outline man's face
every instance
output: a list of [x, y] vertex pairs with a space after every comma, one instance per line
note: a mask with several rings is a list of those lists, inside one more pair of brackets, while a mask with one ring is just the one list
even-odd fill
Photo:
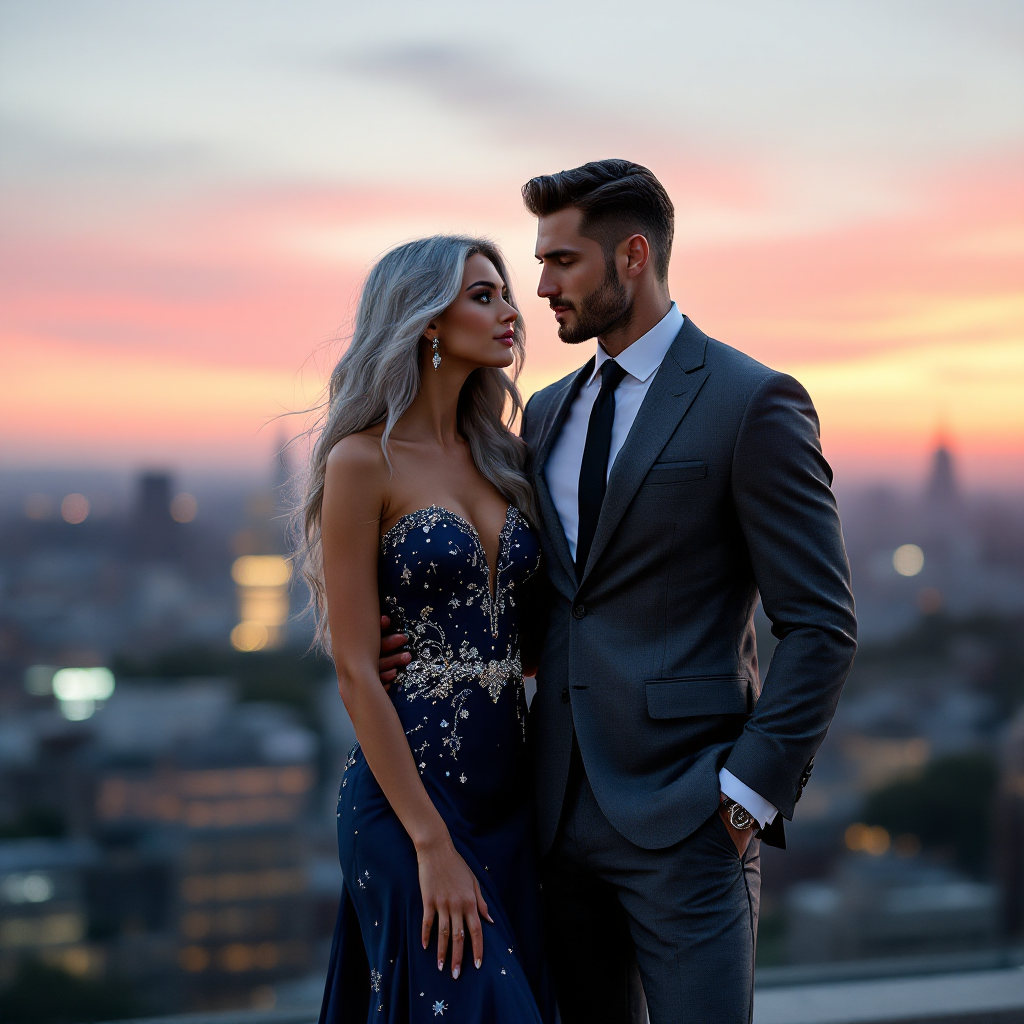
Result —
[[573, 345], [626, 326], [632, 317], [633, 305], [631, 297], [619, 278], [614, 259], [608, 260], [600, 242], [579, 234], [582, 212], [574, 208], [567, 208], [539, 218], [536, 256], [542, 267], [537, 295], [548, 300], [555, 314], [560, 340]]

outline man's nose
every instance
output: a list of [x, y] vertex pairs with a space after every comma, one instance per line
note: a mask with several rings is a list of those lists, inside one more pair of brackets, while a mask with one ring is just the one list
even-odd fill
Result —
[[558, 295], [560, 290], [553, 282], [547, 268], [545, 266], [541, 272], [537, 290], [538, 296], [542, 298], [550, 298]]

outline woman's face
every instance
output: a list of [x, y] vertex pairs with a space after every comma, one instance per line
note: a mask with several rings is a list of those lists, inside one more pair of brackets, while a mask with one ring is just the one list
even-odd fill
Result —
[[[466, 261], [459, 296], [432, 324], [436, 330], [426, 335], [432, 339], [435, 333], [439, 341], [439, 353], [441, 357], [441, 369], [445, 369], [446, 360], [453, 369], [458, 364], [480, 367], [507, 367], [513, 362], [513, 325], [519, 314], [507, 301], [507, 287], [491, 261], [483, 254], [475, 254]], [[433, 351], [428, 345], [427, 351], [428, 367]]]

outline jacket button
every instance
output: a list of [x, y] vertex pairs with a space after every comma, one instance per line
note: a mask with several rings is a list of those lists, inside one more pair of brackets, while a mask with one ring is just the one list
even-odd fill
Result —
[[587, 613], [585, 606], [581, 604], [577, 604], [573, 609], [572, 614], [578, 620], [584, 618]]
[[561, 694], [561, 701], [565, 704], [570, 704], [570, 693], [568, 687], [562, 689]]

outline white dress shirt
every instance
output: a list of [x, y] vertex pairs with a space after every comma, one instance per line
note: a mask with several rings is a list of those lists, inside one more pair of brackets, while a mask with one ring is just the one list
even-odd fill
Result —
[[[578, 496], [579, 480], [591, 412], [600, 389], [600, 368], [610, 357], [598, 343], [593, 370], [581, 387], [569, 411], [544, 468], [545, 478], [572, 555], [575, 561], [578, 535]], [[614, 358], [626, 373], [615, 392], [615, 410], [607, 471], [609, 475], [619, 452], [624, 444], [657, 371], [684, 323], [684, 317], [673, 302], [665, 318]], [[762, 827], [774, 820], [776, 808], [724, 768], [719, 775], [721, 791], [746, 809]]]

